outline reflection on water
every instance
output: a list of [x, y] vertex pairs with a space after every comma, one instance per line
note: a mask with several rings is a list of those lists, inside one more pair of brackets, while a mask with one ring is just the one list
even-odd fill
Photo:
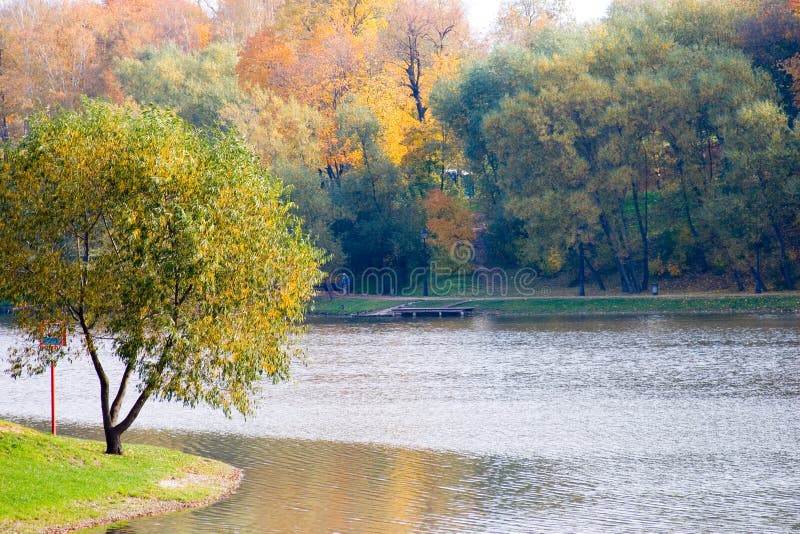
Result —
[[[220, 459], [244, 468], [246, 475], [237, 493], [228, 499], [204, 509], [139, 520], [120, 527], [101, 527], [91, 532], [137, 533], [238, 531], [243, 532], [321, 532], [494, 531], [524, 530], [533, 516], [579, 502], [589, 487], [571, 479], [572, 475], [551, 462], [541, 460], [469, 456], [454, 453], [394, 448], [383, 446], [166, 431], [138, 431], [127, 436], [129, 441], [165, 446]], [[100, 439], [99, 429], [68, 424], [61, 432]], [[45, 425], [31, 421], [22, 421], [45, 431]]]
[[[760, 531], [800, 529], [800, 418], [800, 320], [796, 317], [744, 317], [548, 320], [474, 320], [313, 324], [305, 341], [310, 358], [309, 367], [296, 367], [294, 383], [266, 388], [263, 408], [254, 418], [227, 420], [208, 410], [188, 410], [172, 404], [150, 404], [127, 440], [168, 446], [221, 459], [245, 469], [245, 479], [237, 495], [205, 509], [132, 522], [116, 532], [316, 532], [676, 530]], [[64, 431], [85, 437], [98, 433], [85, 425], [97, 422], [96, 382], [86, 361], [59, 368], [59, 399]], [[0, 416], [23, 417], [47, 426], [47, 377], [15, 382], [0, 377]], [[0, 345], [12, 342], [13, 332], [0, 326]]]

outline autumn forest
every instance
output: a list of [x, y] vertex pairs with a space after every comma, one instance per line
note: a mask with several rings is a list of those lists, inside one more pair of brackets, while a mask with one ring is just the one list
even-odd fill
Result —
[[[784, 0], [617, 0], [599, 23], [577, 24], [563, 0], [504, 0], [493, 31], [483, 36], [471, 32], [460, 0], [8, 0], [0, 3], [0, 137], [12, 146], [25, 136], [31, 115], [81, 107], [87, 98], [170, 109], [200, 131], [234, 130], [254, 149], [270, 173], [284, 181], [306, 232], [327, 254], [327, 272], [390, 268], [406, 279], [419, 266], [528, 268], [567, 287], [583, 277], [596, 288], [633, 293], [646, 290], [654, 280], [711, 277], [742, 291], [795, 289], [800, 277], [800, 127], [795, 123], [800, 103], [800, 6]], [[452, 253], [460, 242], [473, 243], [468, 265]]]

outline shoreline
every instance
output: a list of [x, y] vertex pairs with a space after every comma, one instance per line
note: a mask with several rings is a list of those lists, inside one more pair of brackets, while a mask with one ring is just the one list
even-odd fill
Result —
[[223, 492], [217, 495], [203, 500], [187, 502], [176, 500], [130, 499], [126, 502], [130, 509], [115, 511], [104, 517], [82, 521], [64, 526], [47, 526], [41, 531], [50, 534], [63, 534], [91, 528], [119, 523], [123, 523], [137, 519], [162, 515], [182, 511], [202, 508], [223, 500], [236, 492], [244, 475], [242, 469], [233, 467], [235, 473], [231, 476], [209, 477], [214, 479], [201, 481], [215, 485], [223, 484], [226, 488]]
[[521, 297], [481, 297], [477, 298], [429, 297], [340, 296], [331, 301], [322, 295], [318, 297], [308, 315], [309, 319], [340, 318], [391, 318], [390, 309], [400, 305], [418, 307], [428, 304], [438, 304], [443, 307], [456, 306], [474, 307], [474, 316], [507, 317], [563, 317], [683, 315], [715, 315], [770, 314], [791, 315], [800, 314], [800, 292], [784, 292], [757, 295], [699, 293], [674, 294], [653, 296], [649, 295], [610, 295], [579, 297], [575, 296]]
[[124, 456], [109, 456], [104, 453], [105, 444], [99, 441], [51, 435], [0, 418], [0, 467], [4, 472], [4, 487], [0, 487], [0, 531], [63, 533], [208, 506], [235, 493], [244, 477], [241, 469], [215, 460], [187, 454], [168, 448], [127, 444]]

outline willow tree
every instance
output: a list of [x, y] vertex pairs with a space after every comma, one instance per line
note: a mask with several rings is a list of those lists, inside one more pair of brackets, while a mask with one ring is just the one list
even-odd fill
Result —
[[[229, 413], [253, 411], [253, 398], [266, 378], [277, 381], [288, 377], [291, 360], [299, 354], [295, 341], [314, 284], [318, 281], [321, 255], [301, 232], [299, 220], [291, 215], [281, 182], [266, 175], [252, 153], [232, 134], [195, 132], [174, 114], [153, 108], [142, 111], [84, 100], [82, 110], [33, 120], [29, 135], [9, 153], [0, 180], [0, 293], [22, 307], [17, 319], [20, 327], [34, 339], [39, 338], [41, 325], [63, 321], [72, 334], [69, 350], [52, 354], [31, 342], [10, 352], [12, 375], [41, 372], [52, 360], [90, 358], [99, 380], [103, 425], [109, 454], [122, 454], [121, 438], [149, 399], [176, 400], [193, 407], [201, 402]], [[135, 398], [122, 409], [127, 390], [136, 388]], [[109, 349], [102, 348], [99, 339], [113, 339]], [[119, 384], [112, 384], [110, 375], [121, 375]]]

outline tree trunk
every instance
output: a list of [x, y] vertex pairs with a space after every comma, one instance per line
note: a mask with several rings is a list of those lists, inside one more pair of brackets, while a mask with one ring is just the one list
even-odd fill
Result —
[[583, 243], [579, 243], [579, 257], [580, 255], [579, 266], [578, 278], [579, 288], [579, 296], [585, 296], [585, 288], [584, 284], [585, 270], [584, 265], [585, 261], [584, 248]]
[[594, 279], [598, 286], [601, 291], [606, 291], [606, 288], [603, 282], [602, 278], [600, 274], [588, 260], [584, 259], [585, 264], [589, 269], [592, 274]]
[[408, 44], [408, 57], [406, 61], [407, 86], [411, 91], [411, 95], [415, 102], [417, 113], [418, 122], [424, 122], [425, 116], [427, 109], [424, 105], [422, 100], [420, 79], [421, 77], [421, 61], [416, 38], [410, 38]]
[[755, 287], [754, 291], [757, 295], [761, 293], [766, 289], [764, 284], [761, 276], [761, 272], [760, 249], [756, 249], [756, 268], [750, 267], [754, 278], [755, 283]]
[[617, 256], [615, 256], [615, 263], [617, 267], [620, 277], [621, 291], [625, 293], [633, 293], [632, 288], [628, 279], [628, 276], [624, 264], [621, 259]]
[[[643, 256], [642, 261], [643, 275], [641, 289], [646, 290], [649, 284], [649, 252], [648, 235], [647, 220], [643, 220], [639, 206], [638, 192], [638, 188], [635, 183], [632, 186], [634, 204], [637, 223], [642, 242], [642, 252]], [[646, 199], [647, 191], [645, 191], [645, 219], [647, 215], [647, 197]]]
[[735, 282], [737, 286], [738, 291], [743, 292], [745, 291], [745, 287], [741, 277], [741, 275], [738, 270], [734, 268], [733, 270], [732, 270]]
[[117, 431], [113, 428], [104, 428], [105, 437], [106, 441], [106, 454], [122, 455], [122, 447], [121, 438], [122, 432]]
[[699, 234], [694, 225], [691, 213], [691, 210], [688, 195], [688, 190], [683, 168], [683, 161], [679, 159], [677, 166], [678, 174], [680, 179], [681, 197], [682, 195], [684, 215], [689, 229], [692, 236], [696, 241], [699, 237]]
[[627, 271], [621, 258], [619, 251], [615, 245], [613, 239], [611, 227], [605, 214], [601, 212], [599, 219], [605, 235], [614, 256], [615, 264], [618, 270], [620, 276], [621, 290], [626, 293], [632, 292], [632, 286], [629, 279]]
[[795, 288], [791, 273], [790, 262], [787, 252], [786, 242], [779, 225], [775, 222], [773, 217], [770, 218], [773, 218], [772, 225], [774, 231], [780, 247], [781, 263], [781, 270], [784, 280], [785, 285], [788, 290], [794, 290]]
[[618, 195], [617, 199], [620, 217], [621, 225], [617, 227], [618, 237], [621, 249], [624, 253], [624, 258], [623, 265], [625, 269], [627, 283], [629, 288], [629, 292], [634, 293], [640, 292], [634, 264], [629, 244], [632, 240], [627, 219], [624, 213], [624, 202], [622, 197]]
[[760, 274], [756, 268], [751, 267], [751, 271], [754, 278], [755, 285], [754, 292], [756, 294], [761, 294], [764, 290], [764, 285]]
[[[677, 166], [680, 179], [681, 197], [682, 195], [684, 213], [688, 227], [693, 238], [699, 255], [700, 266], [702, 272], [708, 272], [708, 262], [706, 256], [705, 250], [701, 243], [700, 235], [694, 224], [692, 217], [687, 185], [683, 167], [683, 160], [680, 159]], [[697, 201], [702, 209], [703, 204], [702, 199], [698, 196]]]
[[626, 258], [626, 268], [628, 273], [628, 277], [631, 285], [632, 292], [638, 293], [642, 291], [642, 289], [639, 285], [635, 270], [635, 265], [632, 258], [629, 254]]

